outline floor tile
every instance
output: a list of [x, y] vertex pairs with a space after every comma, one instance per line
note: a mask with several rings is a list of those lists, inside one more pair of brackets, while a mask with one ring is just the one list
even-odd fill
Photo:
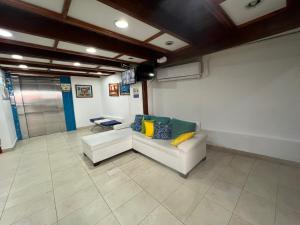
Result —
[[91, 186], [78, 192], [62, 200], [63, 201], [56, 202], [56, 207], [57, 211], [58, 219], [60, 219], [75, 211], [76, 210], [81, 208], [95, 200], [96, 200], [101, 197], [94, 186]]
[[278, 203], [276, 203], [280, 206], [287, 207], [296, 212], [300, 213], [300, 191], [296, 190], [295, 189], [283, 186], [279, 186], [278, 191]]
[[247, 181], [245, 185], [245, 190], [247, 190], [247, 191], [255, 194], [275, 202], [276, 200], [278, 186], [278, 182], [275, 181], [275, 182], [271, 180], [261, 176], [256, 176], [252, 175], [250, 176], [249, 176]]
[[120, 225], [120, 224], [112, 213], [110, 214], [104, 218], [96, 224], [94, 225]]
[[210, 200], [204, 198], [192, 213], [185, 223], [187, 225], [226, 225], [229, 223], [232, 213], [219, 205]]
[[144, 219], [140, 224], [141, 225], [182, 225], [182, 223], [178, 220], [166, 209], [162, 206], [160, 206], [157, 208]]
[[169, 196], [162, 204], [174, 215], [180, 220], [184, 222], [188, 216], [189, 216], [199, 203], [201, 199], [202, 196], [200, 196], [195, 192], [183, 185], [176, 191]]
[[230, 221], [229, 225], [253, 225], [247, 222], [241, 218], [235, 215], [233, 215]]
[[114, 213], [119, 221], [120, 221], [121, 225], [135, 225], [139, 223], [159, 205], [159, 203], [155, 200], [148, 194], [144, 192], [140, 192], [140, 193], [136, 195], [136, 196], [126, 203], [114, 211]]
[[59, 221], [59, 225], [93, 225], [100, 221], [103, 218], [108, 215], [111, 211], [103, 199], [99, 198], [98, 199], [94, 201], [87, 205], [86, 205], [72, 213], [63, 218]]
[[226, 167], [222, 167], [220, 171], [220, 175], [218, 178], [223, 181], [231, 183], [242, 188], [245, 184], [247, 180], [248, 174], [243, 172], [240, 170], [230, 166], [224, 166]]
[[293, 211], [288, 208], [284, 207], [278, 207], [276, 215], [276, 221], [275, 225], [298, 225], [300, 222], [300, 214]]
[[207, 198], [211, 200], [216, 202], [225, 208], [231, 211], [233, 211], [235, 207], [241, 193], [242, 189], [229, 183], [223, 181], [217, 180], [205, 196]]
[[254, 225], [273, 225], [275, 221], [275, 203], [272, 202], [256, 195], [245, 191], [243, 191], [239, 200], [236, 208], [234, 213], [236, 214], [246, 221], [250, 222]]
[[120, 187], [121, 186], [116, 187], [109, 192], [108, 194], [104, 195], [104, 198], [112, 210], [114, 210], [129, 200], [143, 190], [133, 181], [129, 181], [129, 182], [124, 184]]

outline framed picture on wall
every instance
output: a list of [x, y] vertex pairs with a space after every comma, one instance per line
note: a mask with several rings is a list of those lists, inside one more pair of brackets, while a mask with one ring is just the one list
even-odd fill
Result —
[[128, 84], [122, 84], [122, 81], [120, 84], [120, 95], [130, 95], [130, 85]]
[[109, 96], [119, 96], [119, 83], [110, 83], [109, 86]]
[[93, 85], [75, 85], [76, 93], [76, 97], [79, 98], [91, 98], [93, 97], [92, 86]]

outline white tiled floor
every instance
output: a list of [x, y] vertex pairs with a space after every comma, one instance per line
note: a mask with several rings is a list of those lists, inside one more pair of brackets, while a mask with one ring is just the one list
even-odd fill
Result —
[[183, 179], [175, 172], [140, 154], [128, 152], [104, 162], [95, 168], [91, 164], [81, 153], [80, 137], [89, 134], [90, 130], [80, 130], [70, 133], [62, 133], [39, 137], [19, 142], [15, 150], [0, 155], [0, 225], [137, 225], [252, 225], [300, 225], [300, 169], [279, 164], [259, 159], [208, 150], [207, 161], [195, 167], [187, 179]]

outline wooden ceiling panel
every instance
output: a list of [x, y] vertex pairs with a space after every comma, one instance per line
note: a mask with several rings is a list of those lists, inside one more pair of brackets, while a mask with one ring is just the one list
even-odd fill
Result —
[[118, 59], [130, 62], [137, 63], [141, 63], [147, 61], [144, 59], [138, 58], [126, 55], [121, 55], [123, 56], [118, 57]]
[[64, 0], [21, 0], [21, 1], [44, 8], [58, 13], [62, 13], [63, 10]]
[[[31, 57], [21, 56], [24, 58], [21, 60], [15, 60], [20, 62], [24, 61], [28, 61], [39, 62], [46, 63], [50, 63], [50, 60], [48, 59], [37, 58]], [[1, 54], [0, 52], [0, 58], [12, 59], [10, 58], [12, 58], [10, 54]]]
[[[12, 34], [12, 37], [7, 37], [7, 39], [15, 41], [25, 42], [26, 43], [30, 43], [43, 46], [52, 47], [54, 44], [55, 40], [38, 36], [24, 33], [11, 30], [7, 30]], [[3, 38], [5, 38], [4, 36]]]
[[[83, 1], [81, 0], [72, 0], [68, 15], [69, 16], [94, 25], [126, 36], [136, 39], [140, 41], [143, 41], [159, 32], [159, 30], [128, 15], [122, 12], [100, 2], [96, 0]], [[115, 26], [114, 22], [118, 20], [124, 20], [128, 22], [128, 27], [124, 29], [121, 29]]]
[[177, 38], [165, 33], [158, 37], [154, 39], [149, 42], [151, 44], [159, 47], [162, 48], [166, 49], [170, 51], [174, 51], [184, 47], [188, 46], [188, 43], [185, 42]]
[[16, 30], [20, 32], [29, 33], [36, 35], [58, 40], [77, 44], [87, 46], [93, 46], [93, 47], [119, 53], [131, 55], [149, 60], [155, 60], [163, 55], [162, 53], [141, 45], [130, 43], [89, 30], [63, 22], [61, 18], [49, 18], [48, 16], [44, 16], [19, 8], [14, 7], [14, 1], [10, 1], [0, 0], [0, 27]]
[[227, 0], [219, 4], [222, 8], [236, 25], [241, 25], [262, 17], [266, 15], [274, 12], [284, 8], [287, 6], [287, 0], [266, 0], [262, 1], [256, 6], [252, 8], [248, 8], [246, 4], [249, 4], [249, 0]]
[[[71, 43], [60, 41], [59, 40], [57, 48], [62, 49], [63, 49], [71, 51], [79, 52], [84, 54], [88, 54], [86, 50], [88, 48], [92, 46], [85, 46]], [[100, 49], [94, 48], [97, 51], [94, 53], [90, 55], [96, 55], [109, 58], [113, 58], [120, 54], [118, 53], [117, 53]]]
[[[55, 64], [65, 65], [69, 66], [73, 66], [73, 64], [74, 62], [61, 61], [57, 60], [53, 60], [52, 63]], [[80, 66], [76, 68], [84, 67], [89, 68], [97, 68], [98, 66], [99, 65], [95, 65], [80, 63]]]

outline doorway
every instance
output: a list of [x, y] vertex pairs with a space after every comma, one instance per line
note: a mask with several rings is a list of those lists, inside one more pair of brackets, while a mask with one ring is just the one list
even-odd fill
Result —
[[25, 77], [13, 76], [13, 82], [15, 99], [19, 118], [22, 135], [23, 139], [65, 131], [66, 129], [61, 89], [60, 85], [60, 81], [58, 78], [40, 77]]

